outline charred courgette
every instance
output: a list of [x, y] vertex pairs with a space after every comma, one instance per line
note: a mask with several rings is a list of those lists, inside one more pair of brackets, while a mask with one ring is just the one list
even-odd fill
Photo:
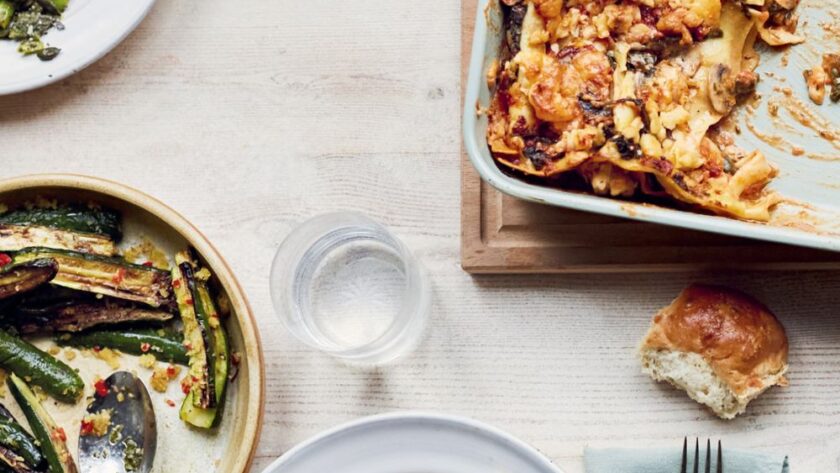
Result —
[[26, 317], [19, 310], [12, 322], [22, 333], [30, 333], [56, 331], [63, 332], [79, 332], [99, 326], [143, 322], [161, 323], [173, 319], [173, 314], [157, 309], [152, 309], [121, 301], [107, 300], [88, 303], [74, 304], [59, 308], [50, 314], [45, 316]]
[[152, 354], [159, 360], [188, 365], [189, 361], [186, 350], [181, 341], [153, 329], [139, 330], [96, 329], [74, 334], [62, 334], [55, 338], [58, 345], [89, 348], [99, 347], [117, 349], [125, 353], [136, 355]]
[[[188, 352], [191, 358], [190, 371], [193, 381], [202, 375], [206, 377], [206, 382], [193, 383], [181, 407], [180, 416], [182, 420], [197, 427], [210, 428], [217, 424], [220, 419], [223, 406], [229, 368], [229, 352], [226, 334], [208, 284], [211, 275], [207, 269], [198, 269], [198, 265], [188, 252], [180, 252], [175, 258], [182, 279], [187, 290], [181, 292], [179, 299], [179, 307], [185, 306], [186, 310], [182, 312], [182, 320], [186, 311], [188, 318], [194, 317], [194, 321], [188, 322], [184, 318], [185, 342], [191, 348]], [[204, 345], [203, 353], [198, 353], [191, 344], [199, 339]], [[205, 398], [212, 398], [212, 403], [205, 402]], [[183, 305], [180, 297], [185, 297]]]
[[65, 250], [37, 247], [10, 253], [15, 263], [44, 258], [52, 258], [58, 262], [58, 273], [50, 283], [60, 286], [142, 303], [156, 308], [161, 307], [169, 308], [171, 304], [170, 277], [167, 272], [156, 268], [128, 263], [120, 258], [106, 257]]
[[102, 208], [90, 208], [79, 206], [67, 206], [69, 207], [20, 209], [0, 214], [0, 224], [27, 226], [40, 226], [80, 233], [105, 236], [118, 243], [122, 236], [121, 221], [120, 215], [115, 211]]
[[58, 264], [53, 258], [40, 258], [19, 263], [11, 264], [7, 264], [0, 269], [0, 300], [25, 293], [34, 289], [54, 279], [58, 272]]
[[[40, 467], [44, 459], [43, 455], [38, 447], [35, 439], [24, 429], [4, 406], [0, 403], [0, 447], [10, 450], [18, 457], [22, 458], [28, 468], [32, 469]], [[4, 461], [0, 457], [0, 467]]]
[[34, 436], [37, 440], [48, 465], [48, 473], [77, 473], [78, 469], [66, 445], [66, 432], [56, 424], [49, 414], [40, 403], [35, 395], [23, 379], [13, 373], [9, 375], [8, 385], [10, 390], [27, 419]]
[[0, 367], [27, 379], [58, 400], [70, 403], [76, 402], [83, 394], [84, 384], [76, 371], [61, 361], [42, 351], [33, 345], [0, 329]]
[[79, 291], [48, 284], [15, 298], [15, 304], [5, 309], [4, 323], [15, 327], [22, 333], [61, 331], [77, 332], [97, 326], [140, 322], [161, 323], [172, 319], [174, 315], [170, 312], [159, 309], [153, 309], [141, 304], [87, 292]]
[[4, 251], [15, 251], [30, 247], [45, 247], [70, 250], [107, 256], [113, 256], [116, 252], [115, 242], [107, 236], [75, 232], [40, 226], [28, 226], [4, 224], [0, 223], [0, 248]]
[[196, 281], [192, 261], [187, 252], [183, 251], [176, 254], [175, 263], [172, 272], [172, 283], [178, 307], [184, 327], [184, 342], [189, 358], [189, 373], [188, 382], [190, 386], [188, 400], [197, 407], [210, 408], [215, 406], [215, 394], [213, 370], [213, 345], [209, 322], [197, 308], [197, 300]]
[[27, 464], [24, 458], [13, 450], [0, 444], [0, 472], [4, 473], [8, 472], [15, 473], [38, 473]]

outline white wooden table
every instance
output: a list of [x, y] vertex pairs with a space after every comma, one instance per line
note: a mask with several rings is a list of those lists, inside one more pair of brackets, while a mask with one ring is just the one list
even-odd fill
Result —
[[[0, 99], [0, 152], [5, 176], [41, 172], [79, 172], [118, 180], [159, 197], [187, 216], [219, 246], [245, 287], [258, 318], [266, 353], [267, 389], [266, 421], [253, 471], [258, 472], [290, 447], [323, 429], [361, 416], [400, 409], [434, 410], [471, 416], [496, 425], [533, 444], [570, 473], [581, 471], [584, 445], [677, 445], [685, 434], [723, 437], [727, 445], [789, 451], [797, 472], [837, 472], [840, 460], [840, 273], [790, 273], [471, 277], [459, 269], [459, 6], [457, 1], [331, 0], [249, 2], [244, 15], [240, 1], [161, 1], [135, 34], [105, 59], [69, 80], [39, 91]], [[416, 252], [432, 274], [435, 301], [429, 335], [418, 351], [406, 360], [375, 372], [359, 372], [303, 347], [284, 332], [273, 314], [268, 291], [269, 265], [276, 247], [293, 226], [309, 216], [336, 209], [358, 209], [391, 226]], [[641, 375], [633, 351], [653, 312], [694, 279], [727, 283], [750, 291], [772, 306], [788, 328], [791, 345], [791, 387], [770, 392], [733, 423], [716, 420], [686, 397]]]

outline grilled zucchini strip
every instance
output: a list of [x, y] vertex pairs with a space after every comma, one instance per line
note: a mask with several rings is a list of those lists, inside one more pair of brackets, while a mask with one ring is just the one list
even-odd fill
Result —
[[[0, 446], [10, 450], [14, 455], [23, 459], [26, 463], [26, 467], [33, 469], [41, 466], [44, 458], [34, 438], [23, 428], [6, 408], [0, 403]], [[0, 465], [2, 465], [2, 460], [0, 460]]]
[[69, 403], [74, 403], [83, 395], [84, 383], [75, 370], [64, 363], [27, 342], [0, 329], [0, 367], [27, 379], [33, 384], [38, 386], [57, 400]]
[[62, 287], [104, 295], [126, 300], [143, 303], [155, 308], [162, 307], [167, 308], [171, 307], [170, 277], [166, 271], [150, 267], [128, 263], [122, 259], [98, 256], [66, 250], [36, 247], [12, 253], [15, 264], [42, 258], [52, 258], [58, 262], [58, 273], [51, 283]]
[[35, 395], [23, 379], [13, 373], [9, 375], [8, 384], [10, 390], [26, 417], [35, 437], [41, 446], [42, 453], [45, 457], [48, 465], [48, 473], [79, 473], [76, 465], [66, 445], [66, 435], [63, 429], [59, 427], [40, 403]]
[[40, 226], [28, 226], [4, 224], [0, 224], [0, 249], [7, 251], [17, 251], [29, 247], [44, 247], [69, 250], [112, 257], [116, 252], [115, 244], [109, 237], [100, 235], [76, 232]]
[[55, 338], [58, 345], [91, 348], [99, 347], [117, 349], [125, 353], [136, 355], [153, 354], [156, 359], [185, 365], [189, 364], [189, 358], [182, 342], [152, 329], [131, 331], [111, 329], [98, 329], [72, 334], [63, 334]]
[[98, 235], [108, 238], [119, 243], [122, 236], [121, 221], [120, 215], [116, 211], [96, 208], [88, 208], [76, 206], [68, 207], [21, 209], [10, 211], [0, 215], [0, 224], [27, 226], [39, 226], [79, 233]]
[[[208, 284], [211, 275], [207, 269], [199, 269], [197, 262], [186, 252], [182, 252], [175, 256], [180, 272], [184, 274], [187, 290], [184, 295], [190, 297], [193, 303], [188, 305], [188, 317], [195, 317], [195, 321], [189, 323], [184, 319], [186, 344], [199, 339], [206, 345], [202, 355], [194, 351], [189, 352], [200, 359], [198, 365], [203, 369], [195, 371], [205, 376], [208, 382], [192, 385], [181, 407], [180, 416], [182, 420], [194, 426], [202, 428], [211, 428], [220, 422], [229, 369], [229, 348], [226, 334]], [[212, 397], [213, 403], [205, 403], [203, 397]], [[195, 372], [191, 364], [191, 374]]]
[[54, 259], [48, 258], [41, 258], [15, 264], [8, 264], [0, 269], [0, 300], [4, 299], [30, 291], [52, 280], [57, 275], [58, 269], [58, 264]]
[[196, 307], [195, 277], [191, 258], [185, 250], [176, 254], [175, 265], [172, 270], [173, 287], [184, 330], [184, 342], [189, 358], [189, 377], [190, 389], [188, 398], [196, 407], [209, 408], [215, 406], [215, 390], [213, 386], [214, 379], [210, 374], [212, 370], [212, 348], [209, 330], [209, 324], [200, 315]]

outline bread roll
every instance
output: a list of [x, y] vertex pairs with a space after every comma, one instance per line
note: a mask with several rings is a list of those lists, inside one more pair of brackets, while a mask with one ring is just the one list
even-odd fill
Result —
[[657, 313], [640, 348], [643, 371], [658, 381], [666, 381], [678, 388], [685, 390], [692, 399], [711, 408], [720, 418], [731, 419], [744, 412], [749, 402], [774, 385], [786, 386], [788, 343], [784, 328], [768, 308], [747, 294], [725, 287], [694, 284], [688, 287], [668, 306]]

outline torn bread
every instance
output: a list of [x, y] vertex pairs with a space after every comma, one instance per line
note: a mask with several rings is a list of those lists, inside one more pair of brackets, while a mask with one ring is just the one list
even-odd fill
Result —
[[690, 397], [699, 403], [707, 406], [721, 418], [730, 419], [744, 412], [749, 402], [774, 385], [786, 386], [788, 343], [784, 328], [768, 308], [747, 294], [725, 287], [694, 284], [688, 287], [668, 306], [657, 313], [640, 348], [643, 371], [658, 381], [665, 381], [687, 392]]

